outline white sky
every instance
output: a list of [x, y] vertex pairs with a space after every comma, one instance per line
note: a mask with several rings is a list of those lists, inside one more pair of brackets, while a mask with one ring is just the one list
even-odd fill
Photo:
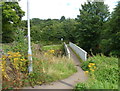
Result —
[[[65, 16], [67, 18], [77, 18], [77, 14], [78, 15], [80, 14], [79, 9], [81, 8], [81, 4], [85, 4], [83, 3], [87, 1], [88, 0], [29, 0], [30, 4], [30, 18], [34, 18], [47, 19], [49, 18], [54, 19], [59, 19], [62, 17], [60, 16]], [[19, 3], [22, 9], [22, 10], [26, 12], [24, 18], [23, 16], [23, 20], [26, 20], [27, 18], [27, 0], [21, 0]], [[113, 11], [113, 7], [114, 9], [116, 4], [117, 4], [116, 2], [120, 0], [104, 0], [106, 5], [107, 3], [108, 5], [111, 13]]]

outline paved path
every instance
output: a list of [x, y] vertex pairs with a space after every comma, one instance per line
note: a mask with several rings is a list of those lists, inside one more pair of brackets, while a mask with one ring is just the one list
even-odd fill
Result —
[[76, 84], [76, 83], [81, 82], [83, 82], [87, 80], [87, 76], [85, 75], [83, 71], [79, 65], [80, 65], [80, 61], [79, 60], [70, 48], [69, 49], [71, 54], [71, 58], [72, 57], [77, 68], [77, 72], [71, 76], [63, 80], [58, 80], [60, 81], [50, 83], [50, 84], [38, 86], [34, 86], [34, 88], [30, 87], [25, 87], [22, 89], [73, 89]]

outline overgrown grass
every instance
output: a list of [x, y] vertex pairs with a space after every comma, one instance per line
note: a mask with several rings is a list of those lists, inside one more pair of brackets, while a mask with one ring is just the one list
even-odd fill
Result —
[[[16, 46], [14, 50], [10, 47], [13, 46], [14, 49], [14, 46], [12, 45], [8, 45], [6, 44], [3, 48], [2, 52], [3, 52], [4, 55], [2, 57], [3, 62], [1, 66], [2, 66], [2, 73], [5, 73], [3, 74], [2, 75], [3, 83], [2, 85], [4, 90], [7, 89], [18, 88], [28, 86], [40, 85], [46, 83], [47, 83], [58, 80], [63, 79], [70, 76], [71, 75], [77, 71], [72, 60], [67, 58], [68, 57], [63, 56], [61, 51], [63, 47], [62, 45], [55, 46], [51, 46], [44, 51], [37, 50], [40, 49], [35, 47], [37, 46], [32, 45], [33, 53], [32, 58], [33, 56], [33, 71], [32, 73], [28, 73], [28, 70], [27, 70], [29, 62], [27, 59], [28, 55], [27, 54], [25, 55], [26, 52], [25, 52], [20, 49], [20, 52], [16, 52], [16, 49], [19, 50], [20, 46]], [[9, 53], [8, 50], [10, 51]], [[7, 51], [3, 51], [5, 50]], [[24, 48], [23, 49], [24, 51]], [[54, 50], [55, 49], [57, 50]], [[24, 70], [26, 71], [23, 71]]]
[[49, 50], [53, 50], [51, 49], [56, 50], [60, 50], [64, 47], [61, 45], [46, 45], [48, 46], [43, 46], [42, 49], [46, 51]]
[[34, 60], [34, 72], [38, 73], [41, 72], [45, 75], [43, 76], [47, 76], [44, 78], [44, 82], [48, 82], [46, 83], [50, 82], [66, 78], [67, 77], [68, 77], [77, 71], [74, 65], [72, 60], [70, 60], [66, 57], [65, 56], [61, 57], [62, 56], [57, 57], [53, 55], [49, 54], [50, 55], [39, 55], [40, 58], [38, 58], [42, 60]]
[[[78, 83], [75, 88], [77, 90], [75, 91], [80, 91], [82, 89], [118, 89], [118, 83], [119, 75], [118, 62], [118, 58], [112, 57], [108, 57], [101, 55], [102, 56], [98, 55], [96, 56], [90, 57], [88, 60], [88, 61], [83, 62], [83, 64], [81, 66], [84, 71], [85, 71], [86, 75], [90, 76], [89, 77], [89, 80], [85, 83]], [[94, 64], [95, 65], [90, 65], [90, 63]]]
[[46, 74], [47, 79], [44, 79], [45, 82], [50, 82], [66, 78], [67, 77], [68, 77], [74, 73], [77, 72], [76, 67], [75, 67], [72, 59], [68, 59], [68, 57], [64, 56], [63, 53], [63, 49], [64, 49], [62, 45], [47, 45], [49, 46], [45, 46], [43, 47], [45, 51], [41, 52], [43, 53], [40, 52], [34, 53], [34, 56], [40, 60], [35, 60], [34, 62], [34, 66], [35, 72], [38, 71], [36, 72], [41, 72], [39, 71], [40, 69], [36, 70], [37, 68], [41, 68], [41, 71], [42, 70], [44, 74]]

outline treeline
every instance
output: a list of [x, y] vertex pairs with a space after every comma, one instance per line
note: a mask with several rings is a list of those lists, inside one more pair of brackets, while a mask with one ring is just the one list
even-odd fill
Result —
[[[59, 43], [61, 42], [61, 38], [63, 38], [64, 41], [68, 42], [70, 41], [75, 43], [85, 50], [90, 54], [93, 54], [102, 53], [106, 55], [115, 55], [120, 56], [120, 1], [116, 6], [116, 7], [112, 13], [110, 15], [108, 8], [108, 6], [103, 3], [105, 2], [88, 2], [84, 4], [83, 4], [81, 9], [78, 11], [80, 11], [80, 15], [75, 15], [78, 17], [75, 19], [67, 19], [63, 16], [62, 15], [61, 19], [48, 19], [44, 20], [36, 18], [31, 19], [31, 38], [32, 42], [38, 43], [41, 44], [52, 44]], [[24, 31], [24, 36], [28, 35], [27, 34], [27, 21], [25, 20], [20, 22], [19, 31]], [[12, 42], [16, 39], [11, 37], [12, 41], [7, 39], [6, 36], [3, 36], [3, 42]], [[3, 33], [9, 35], [9, 38], [11, 33], [5, 33], [7, 32], [7, 28], [5, 31], [6, 26], [3, 30]], [[13, 31], [15, 31], [12, 28], [8, 27], [12, 32]], [[6, 25], [7, 26], [8, 23], [5, 23], [4, 26]], [[22, 15], [21, 16], [24, 14], [22, 13], [21, 12]]]
[[[65, 19], [65, 18], [63, 15], [60, 20], [58, 19], [50, 19], [44, 20], [37, 18], [35, 18], [31, 19], [31, 37], [33, 42], [38, 43], [51, 44], [55, 43], [59, 43], [61, 42], [61, 38], [63, 38], [64, 41], [73, 41], [74, 43], [75, 39], [74, 41], [75, 36], [74, 33], [76, 29], [77, 21], [76, 21], [73, 19]], [[25, 25], [25, 23], [27, 27], [27, 22], [26, 20], [21, 22], [24, 23], [21, 25]], [[27, 28], [25, 26], [25, 28], [27, 32]]]

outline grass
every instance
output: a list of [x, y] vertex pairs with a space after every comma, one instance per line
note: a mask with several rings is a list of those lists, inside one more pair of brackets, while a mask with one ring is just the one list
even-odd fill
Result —
[[[77, 90], [75, 91], [80, 91], [80, 89], [118, 89], [118, 83], [119, 75], [118, 77], [119, 72], [118, 65], [118, 58], [112, 57], [107, 57], [103, 55], [99, 55], [91, 57], [88, 60], [88, 61], [83, 62], [83, 64], [81, 66], [84, 71], [88, 73], [85, 74], [89, 76], [89, 80], [85, 83], [78, 83], [75, 88]], [[90, 71], [91, 68], [94, 69], [91, 67], [88, 67], [89, 63], [94, 63], [95, 65], [93, 66], [96, 66], [96, 70], [95, 68], [94, 71]]]
[[[38, 73], [38, 71], [39, 73], [41, 68], [42, 71], [46, 76], [44, 80], [44, 81], [48, 83], [49, 82], [50, 82], [66, 78], [68, 77], [77, 71], [74, 65], [72, 60], [70, 60], [66, 57], [65, 56], [61, 57], [62, 56], [57, 57], [53, 55], [49, 54], [51, 55], [43, 55], [39, 56], [41, 60], [38, 60], [34, 61], [34, 71]], [[47, 76], [47, 80], [46, 78]], [[38, 68], [40, 69], [37, 69]]]
[[56, 50], [61, 50], [62, 46], [63, 45], [46, 45], [48, 46], [43, 46], [42, 49], [46, 51], [49, 50], [53, 50], [51, 49]]

